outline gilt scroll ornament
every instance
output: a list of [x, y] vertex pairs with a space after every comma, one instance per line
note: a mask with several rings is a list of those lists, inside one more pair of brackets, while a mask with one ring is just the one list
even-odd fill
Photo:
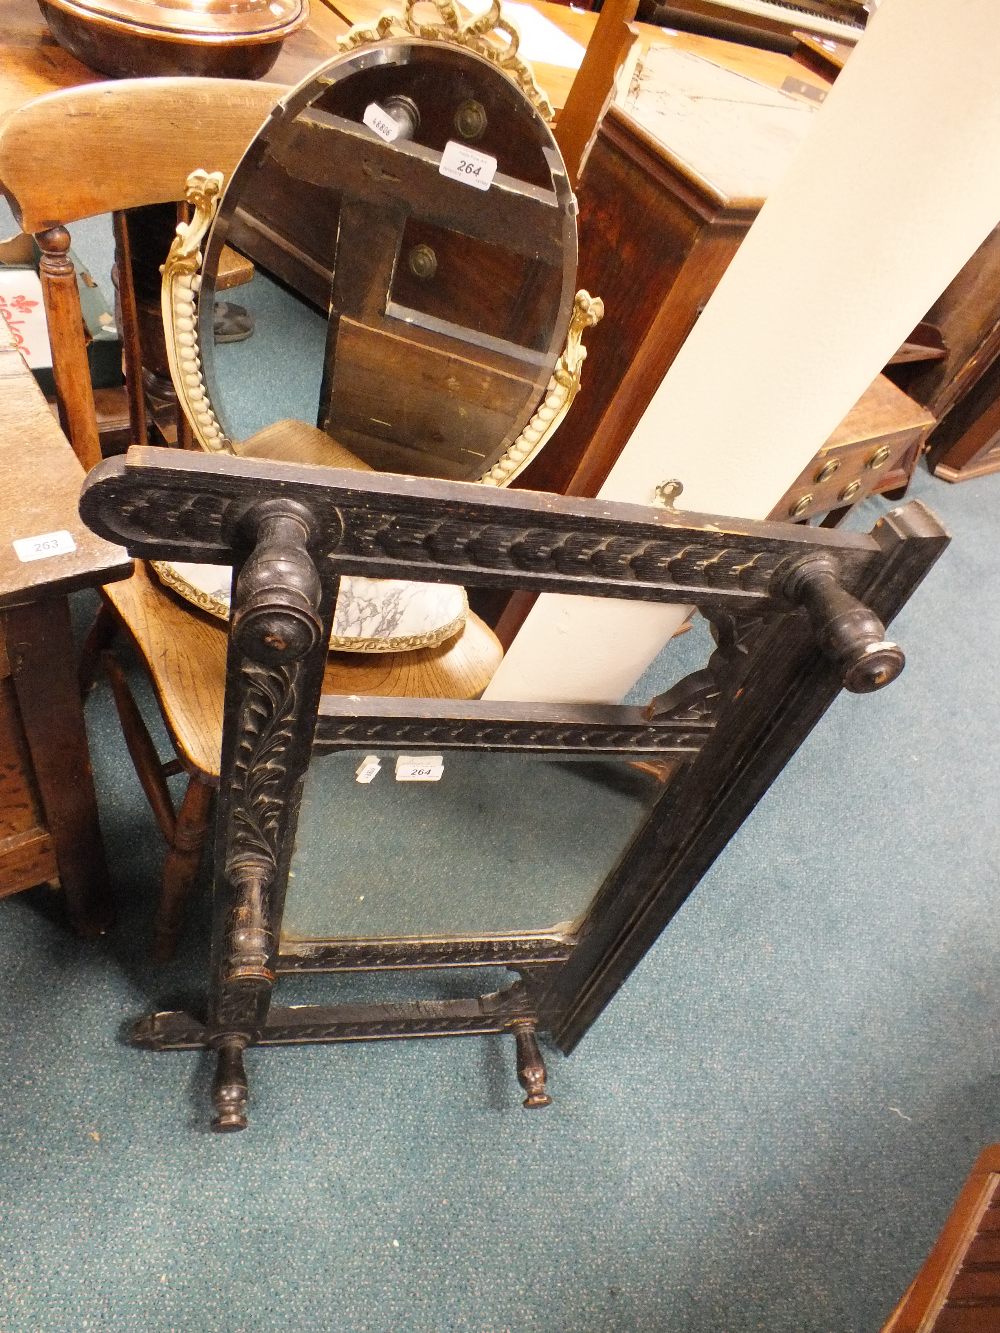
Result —
[[197, 300], [201, 284], [202, 242], [210, 228], [220, 204], [224, 180], [222, 173], [197, 169], [187, 178], [185, 196], [192, 213], [190, 221], [178, 223], [175, 237], [162, 269], [161, 308], [165, 331], [168, 363], [172, 379], [184, 412], [201, 447], [208, 452], [233, 452], [232, 444], [218, 421], [205, 386], [197, 330]]

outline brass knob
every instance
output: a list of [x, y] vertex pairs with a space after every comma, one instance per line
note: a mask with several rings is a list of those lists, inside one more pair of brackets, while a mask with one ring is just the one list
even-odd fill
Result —
[[676, 479], [671, 479], [659, 483], [654, 489], [652, 503], [657, 506], [672, 510], [676, 509], [675, 501], [683, 492], [683, 483]]
[[815, 483], [822, 483], [830, 479], [839, 469], [841, 465], [840, 461], [835, 459], [826, 462], [816, 474], [815, 479]]
[[812, 493], [807, 493], [799, 498], [789, 509], [790, 516], [794, 518], [799, 517], [807, 511], [813, 502], [814, 498]]
[[481, 138], [487, 127], [487, 114], [482, 104], [476, 100], [470, 99], [463, 102], [456, 111], [453, 122], [457, 133], [464, 139], [469, 141]]
[[840, 493], [838, 498], [842, 501], [847, 502], [853, 499], [861, 489], [861, 482], [856, 479], [846, 486]]
[[884, 466], [890, 457], [891, 451], [889, 446], [880, 446], [870, 457], [866, 463], [866, 467], [872, 470], [876, 470]]
[[426, 280], [433, 277], [437, 269], [437, 258], [433, 249], [424, 243], [420, 243], [412, 248], [408, 257], [408, 265], [412, 273], [419, 279]]

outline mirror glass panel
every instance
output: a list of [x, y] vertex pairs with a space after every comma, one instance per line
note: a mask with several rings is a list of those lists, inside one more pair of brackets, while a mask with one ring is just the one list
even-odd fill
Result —
[[[227, 434], [240, 443], [265, 428], [289, 419], [320, 429], [369, 465], [381, 470], [475, 481], [499, 459], [535, 412], [565, 341], [576, 284], [576, 207], [557, 148], [542, 116], [516, 85], [489, 62], [457, 46], [400, 39], [340, 57], [282, 101], [250, 147], [229, 183], [206, 248], [199, 333], [209, 396]], [[232, 342], [216, 301], [246, 306], [256, 322], [251, 338]], [[233, 252], [253, 262], [253, 281], [231, 288]]]
[[568, 761], [527, 754], [446, 753], [438, 781], [397, 781], [394, 754], [380, 753], [381, 772], [367, 785], [355, 779], [363, 754], [344, 752], [315, 757], [308, 772], [283, 920], [282, 940], [415, 938], [433, 936], [477, 937], [573, 928], [664, 790], [670, 769], [622, 760]]

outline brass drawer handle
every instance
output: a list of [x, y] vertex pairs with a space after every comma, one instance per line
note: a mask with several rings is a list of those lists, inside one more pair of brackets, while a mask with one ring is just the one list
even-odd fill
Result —
[[800, 517], [810, 506], [813, 502], [814, 497], [811, 493], [807, 493], [799, 498], [794, 504], [790, 506], [789, 512], [792, 518]]
[[839, 469], [841, 465], [840, 460], [830, 460], [824, 464], [815, 477], [815, 483], [822, 483], [830, 479]]
[[869, 469], [876, 470], [884, 466], [890, 458], [891, 450], [888, 446], [880, 446], [870, 457], [867, 461], [865, 466]]
[[861, 489], [861, 482], [856, 479], [846, 486], [840, 493], [839, 500], [843, 502], [847, 502], [853, 499]]

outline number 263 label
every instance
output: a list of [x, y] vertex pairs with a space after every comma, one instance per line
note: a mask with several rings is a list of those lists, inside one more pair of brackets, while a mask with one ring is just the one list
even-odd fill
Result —
[[77, 548], [71, 533], [61, 530], [32, 537], [13, 540], [13, 546], [19, 560], [23, 563], [49, 558], [74, 552]]
[[493, 181], [497, 168], [496, 158], [455, 141], [447, 141], [442, 155], [439, 168], [440, 174], [484, 191], [489, 189]]

